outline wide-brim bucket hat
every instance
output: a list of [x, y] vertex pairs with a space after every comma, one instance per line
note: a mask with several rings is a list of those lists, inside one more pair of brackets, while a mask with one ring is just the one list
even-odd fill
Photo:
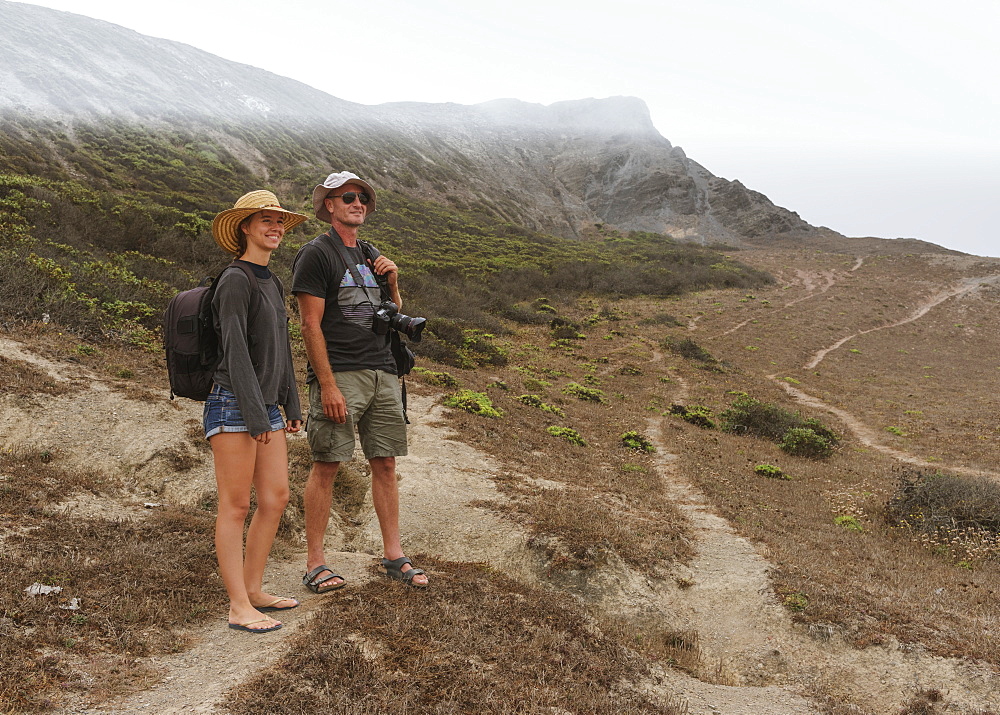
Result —
[[330, 223], [331, 216], [324, 203], [325, 198], [335, 189], [349, 183], [353, 183], [362, 186], [372, 199], [366, 206], [366, 214], [376, 210], [376, 196], [374, 188], [367, 182], [351, 172], [344, 171], [330, 174], [323, 183], [316, 186], [313, 193], [313, 206], [316, 217], [326, 223]]
[[309, 217], [305, 215], [282, 208], [275, 194], [266, 190], [255, 190], [245, 194], [236, 201], [233, 208], [225, 210], [216, 215], [212, 224], [212, 233], [219, 246], [235, 256], [240, 252], [238, 231], [240, 223], [246, 218], [259, 211], [266, 210], [276, 211], [284, 214], [284, 227], [287, 232]]

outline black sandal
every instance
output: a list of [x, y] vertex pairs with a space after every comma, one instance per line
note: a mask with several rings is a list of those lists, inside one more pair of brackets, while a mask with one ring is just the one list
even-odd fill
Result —
[[403, 572], [402, 565], [410, 564], [412, 568], [412, 563], [410, 559], [405, 556], [395, 560], [382, 559], [381, 564], [384, 569], [386, 575], [391, 579], [400, 581], [414, 588], [426, 588], [428, 584], [420, 584], [412, 582], [414, 576], [427, 573], [423, 570], [415, 567]]
[[[303, 576], [302, 583], [313, 593], [320, 594], [344, 587], [346, 583], [342, 576], [333, 572], [331, 568], [324, 564], [311, 570]], [[323, 587], [322, 584], [336, 578], [341, 579], [340, 583]], [[326, 572], [331, 575], [321, 577], [320, 574]]]

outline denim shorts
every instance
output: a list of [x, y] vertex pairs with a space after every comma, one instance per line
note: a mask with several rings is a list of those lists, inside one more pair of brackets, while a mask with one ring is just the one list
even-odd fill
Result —
[[[234, 393], [215, 384], [205, 402], [203, 417], [203, 421], [206, 439], [222, 432], [249, 432], [245, 423]], [[277, 405], [267, 405], [271, 431], [284, 430], [285, 422]]]

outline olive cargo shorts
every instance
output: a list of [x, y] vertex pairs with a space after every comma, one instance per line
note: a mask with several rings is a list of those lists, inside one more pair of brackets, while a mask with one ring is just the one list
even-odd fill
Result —
[[406, 425], [403, 411], [399, 377], [379, 370], [362, 370], [335, 373], [336, 383], [346, 400], [348, 413], [346, 423], [338, 424], [324, 414], [320, 386], [317, 380], [309, 382], [309, 396], [310, 406], [306, 431], [314, 462], [346, 462], [352, 459], [355, 446], [355, 426], [360, 437], [361, 445], [366, 459], [407, 455]]

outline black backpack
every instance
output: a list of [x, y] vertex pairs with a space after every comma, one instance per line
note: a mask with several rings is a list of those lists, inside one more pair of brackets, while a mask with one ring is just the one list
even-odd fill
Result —
[[230, 267], [240, 268], [246, 274], [251, 286], [250, 308], [247, 323], [249, 327], [260, 306], [260, 288], [253, 270], [244, 263], [234, 261], [215, 278], [206, 278], [197, 287], [180, 292], [169, 301], [164, 312], [163, 325], [163, 338], [172, 399], [176, 396], [202, 401], [206, 399], [212, 388], [214, 375], [221, 359], [218, 336], [215, 330], [212, 302], [219, 277]]

